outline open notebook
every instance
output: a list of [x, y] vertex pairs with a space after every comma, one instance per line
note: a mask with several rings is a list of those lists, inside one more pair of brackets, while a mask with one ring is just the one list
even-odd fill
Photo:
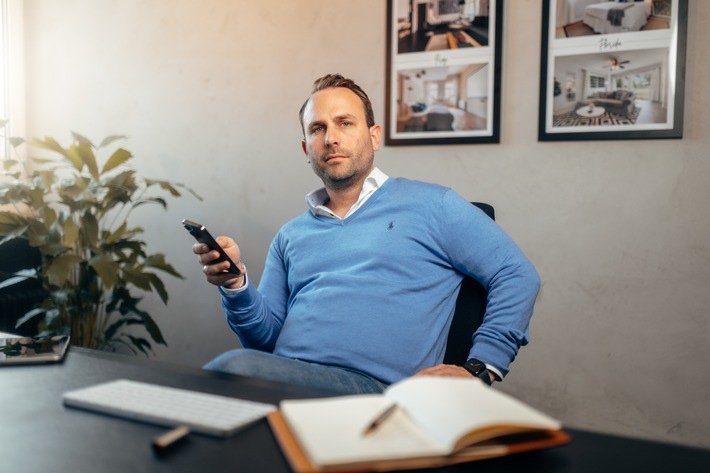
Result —
[[[567, 443], [569, 438], [558, 421], [497, 390], [489, 388], [476, 379], [440, 377], [414, 377], [392, 385], [382, 395], [358, 395], [319, 399], [282, 401], [279, 411], [271, 413], [268, 418], [278, 440], [293, 469], [297, 472], [331, 471], [336, 472], [389, 470], [430, 467], [502, 456], [518, 452], [550, 447]], [[398, 407], [373, 433], [365, 433], [372, 420], [394, 403]]]

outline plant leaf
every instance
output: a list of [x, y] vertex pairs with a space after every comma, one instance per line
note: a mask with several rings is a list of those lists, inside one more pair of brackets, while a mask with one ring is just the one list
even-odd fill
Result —
[[177, 197], [181, 196], [180, 192], [168, 181], [161, 180], [145, 179], [146, 185], [149, 187], [156, 184], [160, 186], [163, 189], [168, 191], [172, 196]]
[[99, 176], [100, 178], [97, 162], [92, 148], [90, 144], [84, 142], [80, 142], [79, 146], [73, 145], [71, 149], [75, 149], [78, 155], [82, 161], [87, 167], [90, 173], [94, 180], [99, 180]]
[[0, 175], [7, 176], [8, 176], [14, 179], [18, 179], [21, 175], [22, 174], [18, 171], [11, 172], [9, 171], [4, 171], [0, 173]]
[[6, 211], [0, 211], [0, 225], [8, 225], [13, 226], [26, 225], [27, 222], [25, 218], [12, 212]]
[[53, 170], [42, 170], [38, 173], [44, 188], [48, 190], [52, 188], [52, 185], [54, 181], [54, 177], [55, 173]]
[[105, 164], [101, 172], [103, 174], [121, 165], [133, 157], [132, 153], [122, 148], [119, 148], [112, 154]]
[[46, 309], [41, 307], [35, 308], [27, 312], [21, 317], [17, 320], [15, 324], [15, 328], [17, 328], [24, 324], [38, 315], [46, 312]]
[[44, 272], [44, 276], [49, 280], [50, 284], [57, 286], [63, 286], [69, 277], [73, 268], [82, 262], [82, 258], [73, 254], [63, 254], [53, 259]]
[[155, 290], [159, 295], [163, 303], [167, 305], [168, 299], [168, 295], [167, 291], [163, 282], [156, 274], [152, 273], [144, 273], [149, 279], [151, 284]]
[[165, 209], [167, 209], [167, 202], [162, 198], [157, 197], [153, 198], [145, 199], [135, 202], [134, 204], [134, 208], [138, 207], [144, 204], [148, 204], [151, 203], [155, 204], [156, 203], [160, 205]]
[[120, 264], [116, 262], [108, 255], [103, 254], [91, 258], [88, 263], [94, 269], [108, 289], [114, 287], [119, 280], [119, 274], [121, 270]]
[[26, 142], [26, 140], [20, 137], [10, 137], [8, 140], [10, 144], [13, 148], [17, 148], [18, 147]]
[[115, 141], [124, 139], [127, 137], [124, 135], [111, 135], [101, 140], [103, 141], [99, 144], [99, 148], [105, 147], [106, 146], [114, 142]]
[[66, 151], [54, 138], [46, 136], [44, 140], [36, 138], [31, 139], [29, 142], [33, 146], [57, 152], [65, 156]]
[[141, 311], [139, 315], [141, 316], [145, 327], [148, 332], [153, 340], [157, 343], [167, 346], [167, 343], [164, 338], [158, 326], [149, 314], [145, 312]]
[[182, 188], [186, 190], [196, 198], [200, 201], [203, 201], [203, 198], [199, 195], [193, 190], [185, 185], [186, 184], [178, 183], [174, 183], [175, 186], [178, 187]]
[[182, 275], [174, 269], [174, 267], [167, 262], [164, 254], [157, 253], [147, 257], [145, 261], [145, 266], [156, 268], [168, 273], [177, 278], [184, 279]]
[[85, 144], [93, 148], [95, 148], [91, 141], [82, 135], [73, 131], [71, 133], [75, 141], [79, 142], [80, 143]]
[[105, 244], [110, 244], [115, 242], [120, 239], [126, 234], [127, 228], [127, 223], [123, 221], [123, 224], [115, 231], [109, 235], [104, 238]]
[[5, 242], [17, 237], [24, 236], [29, 229], [29, 225], [26, 219], [11, 212], [5, 211], [0, 211], [0, 235], [4, 235], [0, 241], [0, 245], [5, 243]]
[[43, 206], [41, 211], [41, 215], [44, 222], [46, 228], [51, 228], [53, 224], [57, 221], [57, 215], [56, 211], [52, 208], [48, 206]]
[[28, 239], [31, 246], [35, 247], [39, 247], [47, 243], [47, 237], [49, 232], [49, 228], [42, 221], [35, 219], [28, 219]]
[[79, 236], [79, 227], [72, 218], [68, 218], [64, 223], [63, 230], [63, 246], [69, 248], [73, 248]]
[[120, 317], [104, 331], [104, 341], [107, 343], [111, 342], [115, 336], [116, 333], [121, 327], [129, 325], [135, 325], [142, 324], [142, 320], [138, 319], [134, 319], [125, 317]]
[[7, 171], [19, 163], [18, 161], [11, 159], [7, 159], [2, 161], [3, 166], [3, 170]]
[[152, 291], [150, 278], [146, 276], [146, 274], [139, 271], [135, 271], [124, 268], [123, 276], [126, 282], [133, 284], [139, 288], [146, 291]]
[[144, 338], [139, 337], [135, 337], [131, 335], [126, 335], [131, 341], [136, 348], [137, 348], [147, 356], [150, 354], [145, 350], [152, 350], [150, 343]]
[[98, 246], [99, 234], [99, 226], [98, 222], [96, 218], [93, 214], [86, 212], [82, 217], [81, 221], [82, 225], [80, 230], [83, 237], [84, 244], [91, 248], [95, 248]]

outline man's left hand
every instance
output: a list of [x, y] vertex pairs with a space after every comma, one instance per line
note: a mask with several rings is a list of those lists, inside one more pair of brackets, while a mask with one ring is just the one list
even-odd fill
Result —
[[[467, 377], [472, 377], [471, 373], [462, 367], [456, 365], [446, 364], [440, 364], [432, 367], [426, 368], [420, 371], [413, 376], [427, 375], [432, 376], [444, 376]], [[494, 378], [489, 371], [488, 372], [491, 377], [492, 382]]]

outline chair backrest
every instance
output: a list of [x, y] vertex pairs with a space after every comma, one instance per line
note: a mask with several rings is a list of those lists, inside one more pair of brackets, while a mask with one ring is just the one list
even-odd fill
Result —
[[38, 332], [39, 317], [34, 319], [18, 328], [15, 328], [15, 324], [23, 315], [46, 297], [46, 293], [37, 279], [26, 279], [11, 283], [14, 273], [23, 269], [35, 268], [41, 266], [41, 252], [36, 248], [30, 246], [28, 240], [18, 237], [7, 241], [0, 246], [0, 331], [16, 333], [25, 336], [31, 336]]
[[[472, 335], [482, 323], [487, 303], [487, 291], [473, 278], [466, 276], [463, 281], [457, 299], [454, 315], [448, 336], [447, 345], [444, 358], [444, 364], [461, 364], [467, 361], [472, 344]], [[489, 204], [477, 202], [471, 203], [485, 212], [491, 219], [495, 220], [494, 208]]]

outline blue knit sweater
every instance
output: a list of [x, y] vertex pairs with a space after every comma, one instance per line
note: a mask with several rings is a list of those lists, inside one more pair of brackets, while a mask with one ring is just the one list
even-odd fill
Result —
[[283, 226], [271, 244], [259, 290], [251, 284], [245, 292], [222, 296], [222, 303], [229, 323], [245, 347], [269, 351], [281, 356], [356, 369], [388, 383], [394, 382], [442, 362], [449, 328], [463, 274], [471, 275], [489, 290], [489, 298], [484, 322], [474, 335], [470, 355], [494, 366], [505, 375], [520, 346], [527, 343], [529, 321], [539, 287], [539, 277], [531, 264], [507, 235], [485, 214], [448, 188], [400, 178], [390, 178], [351, 216], [343, 220], [314, 215], [309, 210]]

